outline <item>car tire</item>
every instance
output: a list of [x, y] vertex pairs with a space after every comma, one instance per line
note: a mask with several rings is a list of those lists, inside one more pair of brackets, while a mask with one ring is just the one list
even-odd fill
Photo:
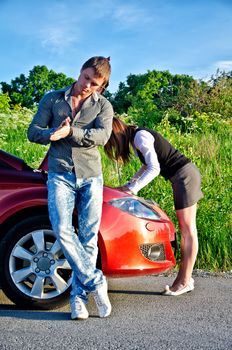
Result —
[[0, 274], [2, 290], [9, 299], [20, 307], [32, 309], [52, 309], [60, 307], [66, 303], [69, 295], [72, 277], [72, 271], [69, 264], [65, 258], [52, 230], [50, 222], [46, 215], [40, 215], [27, 218], [18, 223], [7, 232], [1, 242], [0, 251]]

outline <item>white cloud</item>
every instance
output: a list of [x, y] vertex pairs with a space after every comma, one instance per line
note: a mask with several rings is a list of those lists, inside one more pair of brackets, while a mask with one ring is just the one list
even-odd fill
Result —
[[74, 34], [75, 33], [70, 33], [70, 31], [66, 26], [66, 28], [59, 25], [52, 25], [54, 26], [49, 26], [42, 29], [38, 32], [38, 36], [42, 47], [47, 49], [53, 53], [63, 53], [73, 42], [77, 41], [77, 39]]
[[120, 5], [109, 2], [106, 0], [99, 0], [99, 2], [90, 2], [91, 6], [91, 10], [82, 5], [79, 8], [76, 16], [72, 16], [75, 11], [75, 7], [71, 9], [63, 4], [56, 6], [53, 17], [51, 14], [51, 10], [47, 12], [43, 22], [48, 21], [41, 29], [41, 22], [40, 24], [40, 28], [34, 29], [34, 34], [38, 39], [43, 49], [45, 49], [50, 53], [59, 55], [64, 54], [66, 50], [72, 48], [74, 43], [80, 43], [83, 39], [83, 33], [88, 32], [88, 30], [99, 25], [99, 21], [103, 25], [103, 21], [111, 20], [111, 24], [113, 21], [114, 28], [121, 30], [135, 29], [147, 24], [151, 19], [150, 15], [144, 10], [136, 5], [124, 4]]
[[122, 5], [113, 9], [112, 15], [113, 19], [121, 26], [117, 29], [126, 29], [132, 27], [140, 26], [149, 22], [150, 22], [151, 18], [146, 11], [145, 11], [141, 8], [137, 7], [133, 5]]
[[214, 69], [216, 70], [218, 69], [224, 71], [232, 71], [232, 60], [221, 60], [223, 61], [218, 61], [213, 64]]

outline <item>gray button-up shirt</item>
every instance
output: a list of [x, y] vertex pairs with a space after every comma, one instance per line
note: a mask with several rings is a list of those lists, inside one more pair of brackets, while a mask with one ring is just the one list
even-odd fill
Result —
[[[41, 100], [37, 111], [28, 129], [28, 137], [30, 141], [46, 145], [50, 143], [48, 158], [48, 170], [54, 172], [72, 172], [74, 167], [77, 178], [86, 178], [99, 175], [102, 173], [100, 153], [97, 146], [105, 144], [109, 139], [112, 129], [113, 108], [109, 101], [103, 96], [95, 92], [85, 100], [81, 108], [73, 119], [72, 115], [71, 92], [72, 86], [47, 93]], [[70, 117], [73, 130], [73, 135], [57, 141], [50, 141], [50, 137], [51, 129], [59, 126], [66, 117]]]

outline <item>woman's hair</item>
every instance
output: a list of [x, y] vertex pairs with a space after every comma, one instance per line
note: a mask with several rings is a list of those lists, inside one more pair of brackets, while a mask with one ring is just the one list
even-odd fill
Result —
[[81, 69], [82, 70], [89, 68], [90, 68], [94, 69], [95, 73], [96, 76], [99, 77], [104, 78], [104, 82], [102, 88], [102, 90], [104, 90], [108, 87], [109, 83], [109, 80], [111, 72], [110, 57], [107, 58], [102, 56], [94, 56], [87, 60], [83, 65]]
[[118, 118], [114, 117], [113, 116], [112, 132], [110, 137], [108, 141], [104, 147], [105, 152], [110, 159], [113, 160], [121, 161], [124, 163], [130, 162], [129, 161], [132, 154], [131, 149], [131, 147], [134, 137], [136, 126], [132, 125], [128, 125]]

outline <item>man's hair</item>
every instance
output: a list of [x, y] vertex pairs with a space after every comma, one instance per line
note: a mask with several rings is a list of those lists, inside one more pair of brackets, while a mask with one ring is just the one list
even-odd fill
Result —
[[109, 80], [111, 72], [110, 57], [107, 58], [102, 56], [94, 56], [87, 60], [83, 65], [81, 69], [82, 70], [89, 68], [93, 68], [95, 72], [95, 75], [98, 77], [104, 78], [103, 89], [106, 89], [109, 84]]

